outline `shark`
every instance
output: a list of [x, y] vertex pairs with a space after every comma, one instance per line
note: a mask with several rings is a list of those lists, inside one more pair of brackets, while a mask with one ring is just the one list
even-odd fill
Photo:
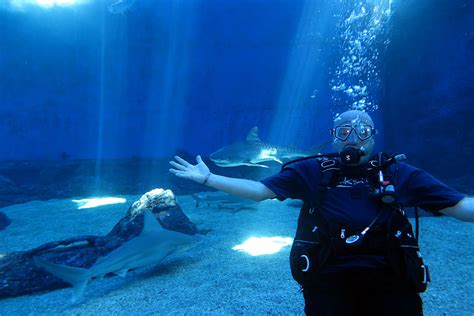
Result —
[[256, 202], [218, 191], [219, 192], [204, 192], [193, 194], [192, 195], [195, 202], [196, 208], [203, 206], [211, 207], [223, 210], [228, 210], [233, 213], [243, 210], [250, 210], [255, 209], [257, 202]]
[[144, 226], [142, 232], [136, 237], [126, 242], [105, 256], [101, 257], [89, 268], [82, 268], [52, 263], [38, 256], [33, 257], [35, 264], [54, 275], [73, 285], [73, 291], [71, 301], [73, 303], [77, 302], [82, 296], [85, 288], [90, 280], [94, 278], [101, 278], [107, 274], [112, 273], [125, 277], [128, 271], [136, 268], [147, 266], [158, 263], [169, 255], [178, 251], [188, 249], [195, 244], [200, 241], [200, 237], [181, 233], [164, 229], [159, 223], [151, 211], [144, 211]]
[[117, 1], [108, 6], [108, 11], [113, 14], [123, 14], [127, 11], [131, 9], [131, 8], [134, 4], [136, 0], [117, 0]]
[[279, 146], [261, 141], [258, 134], [258, 127], [256, 126], [249, 131], [245, 140], [233, 143], [222, 148], [212, 153], [209, 157], [217, 166], [226, 167], [247, 166], [269, 168], [261, 162], [272, 161], [282, 164], [284, 160], [291, 160], [319, 154], [322, 149], [332, 142], [329, 141], [311, 150], [301, 150], [294, 147]]

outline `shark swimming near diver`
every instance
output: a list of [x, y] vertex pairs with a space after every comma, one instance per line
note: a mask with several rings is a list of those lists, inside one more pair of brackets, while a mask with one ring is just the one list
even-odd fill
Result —
[[73, 289], [72, 302], [75, 303], [81, 298], [85, 288], [89, 281], [94, 278], [101, 278], [110, 272], [124, 277], [129, 270], [158, 263], [169, 255], [178, 251], [187, 249], [193, 245], [200, 241], [200, 237], [181, 233], [164, 229], [157, 220], [151, 211], [144, 211], [144, 224], [142, 232], [136, 237], [126, 242], [105, 256], [101, 257], [89, 268], [83, 268], [51, 263], [37, 256], [33, 258], [34, 262], [40, 267], [54, 275], [73, 285]]
[[319, 154], [321, 150], [327, 146], [331, 141], [326, 142], [319, 146], [310, 150], [302, 150], [292, 147], [280, 146], [268, 143], [262, 142], [258, 135], [258, 127], [254, 126], [249, 132], [245, 140], [233, 143], [218, 150], [210, 155], [209, 158], [218, 166], [223, 167], [248, 166], [268, 168], [268, 166], [261, 164], [261, 162], [270, 161], [275, 161], [282, 164], [284, 160], [291, 160]]
[[241, 198], [221, 191], [215, 192], [203, 192], [192, 194], [191, 195], [194, 200], [196, 208], [205, 206], [221, 210], [226, 210], [235, 213], [244, 210], [256, 210], [257, 202], [250, 200]]

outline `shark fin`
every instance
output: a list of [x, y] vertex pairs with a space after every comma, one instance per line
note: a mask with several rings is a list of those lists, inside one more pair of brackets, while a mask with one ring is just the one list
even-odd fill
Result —
[[45, 260], [38, 256], [34, 256], [33, 260], [35, 264], [57, 277], [73, 285], [74, 289], [73, 297], [72, 298], [73, 302], [77, 301], [81, 297], [86, 285], [89, 279], [88, 269], [52, 263]]
[[255, 126], [249, 132], [246, 138], [247, 141], [254, 142], [260, 142], [261, 140], [259, 139], [258, 132], [258, 128], [259, 127]]
[[153, 232], [159, 230], [164, 230], [164, 229], [158, 221], [152, 212], [152, 211], [147, 210], [143, 212], [144, 216], [144, 224], [143, 229], [141, 234], [143, 234], [149, 232]]
[[272, 157], [274, 156], [270, 157], [273, 158], [271, 159], [281, 164], [283, 164], [283, 162], [279, 159], [276, 157]]
[[119, 275], [121, 277], [126, 277], [127, 271], [128, 273], [128, 269], [123, 269], [125, 270], [116, 271], [115, 274]]

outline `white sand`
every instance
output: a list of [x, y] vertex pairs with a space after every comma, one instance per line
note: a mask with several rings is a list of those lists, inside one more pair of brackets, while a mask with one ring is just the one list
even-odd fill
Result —
[[[130, 272], [125, 278], [115, 277], [91, 282], [86, 289], [82, 301], [74, 305], [69, 303], [72, 292], [69, 288], [41, 294], [0, 300], [0, 315], [72, 314], [77, 315], [183, 314], [194, 315], [206, 314], [215, 315], [238, 314], [252, 315], [273, 314], [280, 315], [303, 314], [303, 299], [296, 282], [292, 280], [288, 264], [289, 246], [275, 255], [253, 256], [230, 249], [251, 236], [293, 236], [299, 210], [277, 201], [260, 202], [256, 211], [246, 210], [233, 214], [225, 211], [202, 207], [196, 209], [190, 196], [179, 196], [178, 200], [184, 211], [200, 229], [211, 228], [211, 232], [205, 236], [204, 241], [186, 252], [175, 254], [156, 266]], [[421, 244], [426, 263], [430, 266], [433, 281], [424, 297], [425, 315], [474, 315], [474, 233], [474, 225], [457, 221], [448, 217], [436, 218], [421, 218]], [[47, 242], [83, 235], [106, 234], [125, 213], [128, 207], [139, 196], [126, 196], [128, 203], [89, 209], [78, 210], [70, 200], [37, 201], [1, 209], [12, 219], [12, 224], [0, 234], [0, 253], [30, 249]]]

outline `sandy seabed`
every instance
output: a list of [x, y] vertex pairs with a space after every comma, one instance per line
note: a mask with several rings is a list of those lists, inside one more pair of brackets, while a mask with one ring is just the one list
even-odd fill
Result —
[[[129, 273], [125, 278], [115, 277], [92, 281], [87, 287], [81, 301], [75, 304], [70, 303], [72, 290], [68, 288], [40, 294], [0, 300], [0, 315], [137, 315], [148, 314], [171, 315], [261, 315], [265, 314], [286, 315], [303, 315], [304, 302], [297, 283], [292, 279], [288, 260], [290, 247], [272, 255], [253, 256], [231, 249], [252, 236], [270, 237], [275, 236], [293, 237], [299, 209], [289, 206], [287, 202], [265, 201], [257, 204], [254, 210], [245, 210], [235, 213], [208, 207], [196, 207], [191, 196], [177, 196], [183, 210], [200, 229], [211, 229], [202, 242], [191, 249], [174, 254], [155, 266], [138, 269]], [[446, 217], [422, 217], [421, 222], [420, 244], [426, 263], [430, 266], [432, 281], [427, 292], [423, 294], [425, 315], [474, 315], [474, 225]], [[0, 232], [0, 253], [30, 249], [45, 243], [81, 235], [100, 235], [108, 233], [138, 196], [125, 196], [127, 204], [118, 204], [89, 209], [80, 209], [70, 200], [36, 201], [0, 209], [12, 219], [12, 224], [4, 231]]]

